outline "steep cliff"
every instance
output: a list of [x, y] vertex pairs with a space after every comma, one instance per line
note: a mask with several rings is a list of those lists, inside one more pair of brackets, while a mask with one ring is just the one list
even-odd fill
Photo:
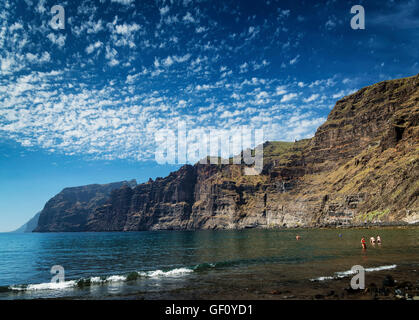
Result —
[[109, 197], [93, 202], [69, 197], [63, 202], [59, 195], [49, 201], [42, 212], [36, 231], [96, 231], [178, 229], [201, 229], [263, 227], [287, 227], [360, 224], [366, 222], [412, 222], [419, 221], [418, 205], [419, 185], [418, 161], [419, 157], [419, 76], [381, 82], [363, 89], [338, 101], [325, 122], [317, 131], [313, 138], [294, 142], [265, 142], [264, 147], [264, 166], [261, 176], [244, 176], [242, 165], [186, 165], [168, 176], [133, 187], [125, 185], [112, 191]]
[[47, 202], [40, 214], [37, 227], [33, 232], [52, 232], [75, 231], [85, 231], [86, 222], [89, 215], [97, 208], [106, 203], [112, 191], [126, 186], [130, 188], [136, 186], [136, 180], [125, 181], [101, 185], [96, 184], [78, 187], [66, 188]]
[[17, 229], [11, 232], [14, 233], [31, 233], [37, 227], [40, 214], [40, 212], [38, 212], [27, 222]]

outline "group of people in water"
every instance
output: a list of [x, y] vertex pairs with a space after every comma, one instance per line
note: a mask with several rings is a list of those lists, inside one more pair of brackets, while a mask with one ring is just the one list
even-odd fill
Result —
[[[382, 241], [380, 236], [378, 234], [376, 238], [372, 237], [370, 238], [370, 242], [374, 247], [376, 243], [379, 245], [381, 245]], [[365, 250], [367, 247], [365, 237], [364, 235], [361, 240], [361, 244], [363, 249]]]
[[[378, 235], [377, 234], [376, 238], [372, 237], [370, 237], [370, 241], [371, 245], [375, 246], [375, 244], [381, 245], [382, 241], [380, 236]], [[361, 244], [363, 249], [366, 250], [367, 248], [366, 240], [364, 235], [361, 240]], [[302, 238], [298, 235], [296, 235], [296, 240], [300, 240]], [[342, 234], [339, 234], [339, 237], [342, 238]]]

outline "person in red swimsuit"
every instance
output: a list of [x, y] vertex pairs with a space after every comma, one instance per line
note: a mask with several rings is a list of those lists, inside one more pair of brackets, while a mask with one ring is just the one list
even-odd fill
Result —
[[362, 237], [361, 242], [362, 247], [365, 251], [366, 247], [367, 249], [365, 237]]

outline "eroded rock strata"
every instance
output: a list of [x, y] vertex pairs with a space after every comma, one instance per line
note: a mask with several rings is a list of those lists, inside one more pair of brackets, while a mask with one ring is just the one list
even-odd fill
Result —
[[78, 188], [65, 189], [46, 204], [40, 216], [37, 231], [109, 231], [209, 229], [224, 229], [258, 227], [282, 227], [338, 225], [350, 225], [368, 222], [411, 223], [418, 221], [419, 172], [418, 168], [419, 154], [419, 75], [407, 78], [381, 82], [363, 89], [338, 101], [325, 122], [317, 131], [313, 138], [294, 142], [265, 142], [264, 147], [264, 166], [262, 174], [257, 176], [244, 176], [242, 165], [186, 165], [164, 178], [133, 186], [128, 183], [96, 193]]
[[85, 231], [89, 215], [102, 206], [107, 203], [112, 190], [117, 190], [126, 186], [130, 188], [136, 186], [136, 180], [131, 180], [101, 185], [97, 184], [77, 187], [66, 188], [47, 202], [42, 210], [38, 220], [38, 225], [34, 232], [60, 232], [65, 231], [70, 232]]

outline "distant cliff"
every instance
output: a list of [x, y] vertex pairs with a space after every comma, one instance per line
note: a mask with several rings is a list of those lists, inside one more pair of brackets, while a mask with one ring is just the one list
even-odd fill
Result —
[[106, 188], [109, 194], [101, 191], [98, 197], [84, 187], [66, 189], [48, 202], [42, 211], [36, 231], [122, 231], [172, 229], [224, 229], [258, 227], [328, 226], [361, 224], [367, 222], [411, 223], [419, 221], [418, 205], [419, 185], [419, 75], [412, 77], [382, 82], [362, 89], [357, 92], [338, 101], [325, 122], [317, 131], [313, 138], [294, 142], [265, 142], [264, 147], [264, 166], [262, 174], [257, 176], [244, 176], [242, 165], [186, 165], [164, 178], [134, 186], [125, 183], [117, 188]]
[[112, 191], [124, 187], [131, 188], [136, 186], [136, 180], [131, 180], [101, 185], [96, 184], [78, 187], [66, 188], [47, 202], [39, 217], [38, 225], [33, 232], [85, 231], [85, 226], [90, 214], [92, 214], [96, 208], [100, 207], [106, 203]]
[[19, 228], [14, 231], [11, 232], [16, 233], [28, 233], [33, 232], [36, 228], [37, 227], [40, 214], [40, 212], [38, 212], [27, 222]]

